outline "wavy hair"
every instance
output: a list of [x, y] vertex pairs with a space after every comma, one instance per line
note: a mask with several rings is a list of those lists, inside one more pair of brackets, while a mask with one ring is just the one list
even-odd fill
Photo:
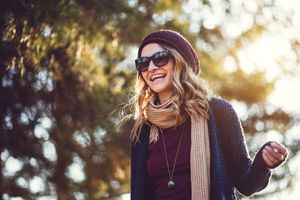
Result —
[[[197, 76], [193, 71], [189, 64], [176, 50], [168, 46], [160, 44], [164, 48], [170, 51], [173, 57], [175, 62], [172, 85], [175, 94], [175, 98], [172, 104], [176, 118], [177, 122], [181, 121], [183, 115], [181, 114], [186, 113], [190, 116], [194, 115], [204, 117], [208, 119], [208, 88], [204, 81]], [[144, 123], [148, 123], [145, 115], [145, 111], [149, 101], [153, 98], [157, 99], [158, 95], [150, 89], [148, 85], [145, 82], [140, 72], [136, 77], [135, 87], [134, 90], [134, 94], [126, 106], [127, 107], [133, 108], [132, 112], [121, 120], [122, 124], [126, 120], [132, 118], [135, 120], [134, 126], [130, 136], [131, 140], [135, 142], [139, 140], [141, 129]]]

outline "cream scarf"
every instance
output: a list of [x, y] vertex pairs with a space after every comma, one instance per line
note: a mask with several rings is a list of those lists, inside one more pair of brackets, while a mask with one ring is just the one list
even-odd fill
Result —
[[[209, 143], [208, 124], [206, 119], [201, 116], [197, 116], [193, 115], [191, 118], [191, 147], [190, 158], [191, 180], [192, 200], [209, 200], [210, 190], [210, 152]], [[153, 98], [149, 103], [145, 111], [146, 119], [151, 123], [150, 136], [150, 142], [157, 141], [158, 139], [159, 128], [167, 128], [179, 125], [184, 122], [188, 118], [187, 114], [183, 116], [179, 122], [179, 124], [175, 118], [173, 109], [174, 95], [168, 101], [164, 103], [159, 105], [155, 105]]]

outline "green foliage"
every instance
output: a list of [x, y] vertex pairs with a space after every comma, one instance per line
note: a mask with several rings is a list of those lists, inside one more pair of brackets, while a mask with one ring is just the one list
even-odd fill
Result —
[[239, 69], [234, 72], [222, 77], [222, 81], [219, 81], [218, 92], [221, 96], [227, 99], [234, 99], [245, 102], [248, 104], [251, 104], [259, 102], [264, 102], [266, 98], [274, 88], [273, 84], [266, 81], [264, 77], [264, 73], [258, 72], [248, 75], [247, 75], [241, 70]]
[[[246, 132], [254, 135], [260, 131], [255, 128], [255, 123], [262, 122], [266, 124], [265, 128], [278, 130], [284, 132], [291, 126], [291, 116], [283, 111], [265, 112], [263, 103], [272, 90], [274, 83], [265, 81], [262, 71], [247, 75], [241, 69], [229, 74], [220, 67], [226, 54], [235, 55], [236, 51], [243, 46], [242, 40], [251, 40], [265, 29], [261, 26], [254, 26], [235, 40], [232, 45], [223, 45], [226, 41], [219, 27], [209, 29], [202, 26], [203, 21], [199, 21], [201, 27], [198, 32], [191, 34], [189, 30], [190, 24], [189, 17], [182, 11], [182, 6], [186, 1], [163, 0], [151, 1], [94, 0], [90, 1], [74, 0], [46, 0], [42, 1], [24, 0], [12, 1], [2, 0], [0, 7], [0, 75], [1, 79], [0, 90], [0, 149], [1, 155], [0, 198], [19, 197], [26, 199], [35, 199], [42, 196], [56, 196], [60, 199], [102, 199], [116, 197], [129, 190], [130, 173], [129, 150], [129, 133], [132, 128], [132, 122], [127, 123], [121, 130], [116, 130], [117, 117], [109, 114], [120, 104], [127, 102], [135, 77], [133, 60], [127, 60], [133, 53], [134, 48], [146, 33], [161, 28], [170, 28], [181, 32], [194, 44], [199, 42], [210, 46], [211, 50], [197, 48], [203, 72], [201, 76], [205, 78], [217, 93], [230, 100], [234, 99], [246, 103], [249, 107], [260, 105], [262, 110], [255, 110], [244, 124]], [[37, 191], [28, 186], [38, 176], [43, 183]], [[18, 160], [19, 170], [6, 169], [11, 160]], [[69, 167], [75, 165], [83, 167], [79, 171], [82, 175], [72, 174]], [[226, 47], [222, 54], [215, 55], [220, 46]], [[209, 1], [203, 1], [203, 6], [211, 6]]]

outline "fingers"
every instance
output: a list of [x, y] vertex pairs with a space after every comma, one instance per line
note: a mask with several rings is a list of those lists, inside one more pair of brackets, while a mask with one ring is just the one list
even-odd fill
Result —
[[278, 149], [272, 148], [270, 146], [266, 146], [265, 149], [271, 156], [272, 157], [271, 160], [275, 162], [276, 162], [276, 160], [280, 161], [284, 159], [284, 155], [280, 152], [276, 150]]
[[268, 158], [270, 157], [266, 155], [266, 152], [263, 152], [266, 150], [263, 150], [262, 156], [265, 162], [269, 168], [272, 168], [274, 166], [273, 162]]
[[262, 155], [263, 158], [268, 167], [272, 168], [275, 167], [281, 163], [285, 158], [287, 154], [287, 148], [282, 145], [278, 143], [273, 142], [269, 145], [271, 146], [267, 145], [266, 145], [263, 150]]
[[280, 144], [275, 142], [273, 142], [270, 144], [271, 146], [272, 147], [282, 154], [285, 155], [287, 154], [287, 148]]

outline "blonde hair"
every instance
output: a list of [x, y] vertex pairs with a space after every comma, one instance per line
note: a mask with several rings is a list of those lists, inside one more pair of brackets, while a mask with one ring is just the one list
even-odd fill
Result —
[[[208, 93], [207, 87], [204, 81], [199, 78], [193, 71], [188, 62], [174, 49], [168, 46], [159, 44], [164, 48], [170, 51], [174, 59], [175, 63], [173, 77], [172, 86], [176, 95], [173, 103], [174, 111], [178, 123], [181, 119], [183, 111], [184, 112], [190, 115], [202, 116], [208, 119]], [[135, 93], [128, 103], [125, 107], [127, 108], [129, 107], [134, 109], [130, 114], [125, 116], [121, 121], [123, 123], [124, 121], [133, 117], [135, 120], [134, 126], [132, 131], [130, 137], [133, 141], [138, 141], [143, 124], [148, 122], [145, 116], [145, 111], [149, 101], [153, 98], [157, 99], [157, 94], [152, 91], [147, 85], [142, 77], [142, 76], [139, 72], [136, 77], [135, 87], [134, 89]]]

